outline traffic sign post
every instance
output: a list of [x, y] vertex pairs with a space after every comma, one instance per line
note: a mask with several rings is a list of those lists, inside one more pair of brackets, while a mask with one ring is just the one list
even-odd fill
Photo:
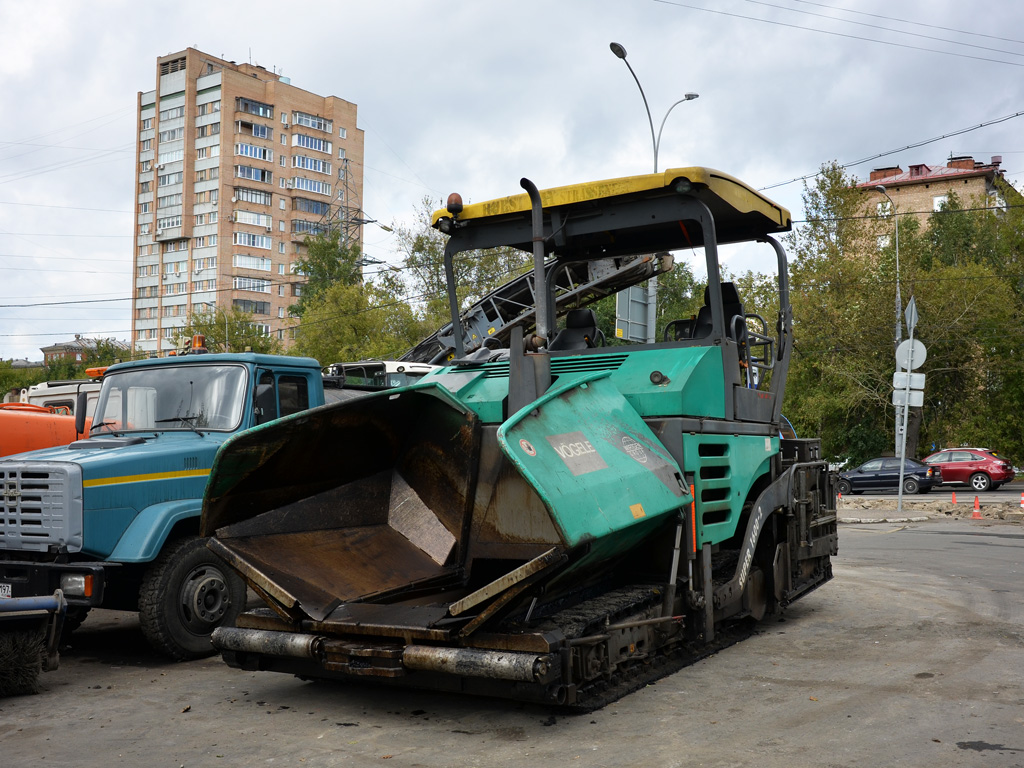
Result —
[[923, 343], [913, 338], [918, 318], [915, 299], [912, 295], [905, 312], [905, 317], [908, 328], [909, 338], [898, 345], [896, 352], [897, 371], [894, 373], [892, 401], [896, 407], [897, 421], [896, 437], [897, 447], [896, 454], [900, 462], [897, 514], [902, 514], [903, 483], [905, 476], [905, 469], [908, 413], [911, 406], [923, 407], [923, 389], [925, 382], [925, 374], [911, 372], [925, 363], [927, 351]]

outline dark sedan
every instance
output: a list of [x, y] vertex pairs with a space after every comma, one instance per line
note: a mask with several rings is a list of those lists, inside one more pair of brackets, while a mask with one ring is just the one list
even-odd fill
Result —
[[[899, 490], [900, 464], [899, 458], [875, 458], [852, 470], [840, 473], [838, 487], [839, 492], [844, 495], [861, 493], [865, 491], [884, 491], [893, 492]], [[925, 493], [942, 483], [941, 469], [935, 467], [931, 467], [912, 459], [906, 459], [903, 483], [903, 491], [908, 494]]]

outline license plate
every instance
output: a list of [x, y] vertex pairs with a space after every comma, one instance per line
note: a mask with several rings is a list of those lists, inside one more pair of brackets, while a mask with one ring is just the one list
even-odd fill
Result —
[[12, 588], [11, 584], [5, 583], [0, 583], [0, 598], [12, 598]]

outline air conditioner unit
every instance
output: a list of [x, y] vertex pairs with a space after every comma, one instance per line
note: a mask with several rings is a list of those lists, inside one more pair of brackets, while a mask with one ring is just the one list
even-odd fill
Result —
[[157, 170], [161, 170], [165, 169], [165, 164], [162, 163], [157, 165]]
[[286, 180], [286, 189], [294, 189], [294, 181], [290, 180]]
[[268, 233], [273, 231], [273, 229], [271, 225], [266, 226], [266, 230]]

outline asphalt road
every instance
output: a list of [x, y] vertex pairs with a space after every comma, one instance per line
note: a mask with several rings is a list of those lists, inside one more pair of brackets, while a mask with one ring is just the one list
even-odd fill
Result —
[[[921, 500], [928, 501], [939, 500], [950, 501], [954, 492], [957, 497], [957, 502], [961, 504], [970, 504], [977, 495], [981, 504], [990, 503], [1019, 503], [1024, 492], [1024, 480], [1015, 480], [996, 489], [982, 493], [978, 493], [965, 484], [944, 484], [923, 494], [904, 495], [904, 500]], [[895, 500], [898, 496], [897, 492], [882, 492], [870, 491], [853, 496], [860, 499], [878, 499]]]
[[569, 716], [545, 708], [485, 699], [303, 681], [282, 674], [233, 671], [216, 658], [181, 664], [164, 662], [147, 651], [132, 614], [96, 612], [77, 634], [58, 671], [44, 675], [42, 694], [0, 700], [0, 763], [4, 766], [366, 766], [758, 766], [762, 768], [805, 766], [1024, 766], [1024, 618], [1019, 587], [1024, 571], [1024, 526], [1001, 523], [942, 520], [919, 525], [842, 525], [834, 580], [789, 609], [784, 617], [766, 621], [758, 635], [592, 714]]

